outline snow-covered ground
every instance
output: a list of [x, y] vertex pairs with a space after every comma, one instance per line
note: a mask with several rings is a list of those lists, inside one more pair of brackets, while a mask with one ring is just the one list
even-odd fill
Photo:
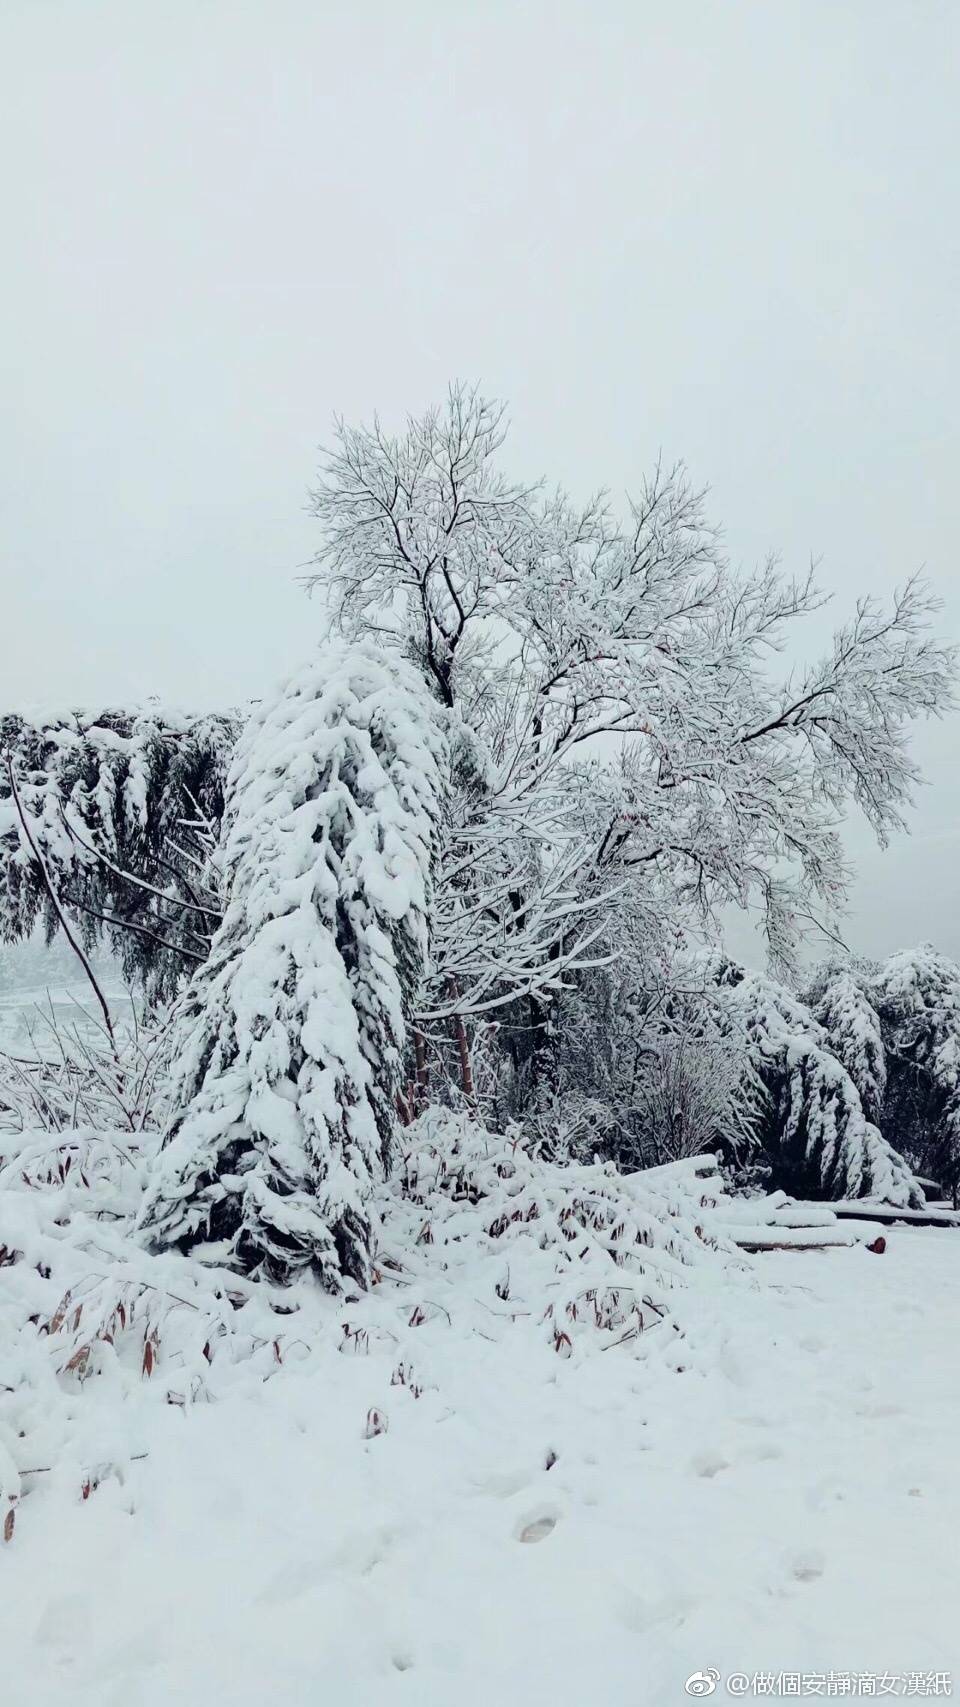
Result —
[[[14, 1543], [0, 1550], [0, 1647], [3, 1700], [20, 1707], [374, 1707], [394, 1702], [426, 1707], [593, 1707], [678, 1704], [690, 1672], [960, 1670], [956, 1601], [960, 1490], [956, 1470], [960, 1380], [960, 1235], [949, 1230], [896, 1229], [882, 1258], [859, 1249], [758, 1258], [759, 1285], [726, 1300], [726, 1331], [681, 1373], [617, 1347], [566, 1361], [527, 1338], [453, 1343], [438, 1391], [388, 1386], [389, 1358], [343, 1356], [192, 1411], [153, 1406], [148, 1457], [83, 1503], [52, 1478], [26, 1500]], [[387, 1431], [363, 1438], [370, 1405], [384, 1408]]]
[[[54, 983], [47, 986], [17, 988], [0, 993], [0, 1049], [21, 1055], [52, 1052], [55, 1048], [50, 1025], [51, 1014], [59, 1026], [69, 1029], [78, 1027], [82, 1033], [89, 1034], [97, 1029], [99, 1017], [88, 983]], [[109, 984], [106, 992], [115, 1016], [124, 1019], [129, 1012], [129, 999], [122, 988]]]

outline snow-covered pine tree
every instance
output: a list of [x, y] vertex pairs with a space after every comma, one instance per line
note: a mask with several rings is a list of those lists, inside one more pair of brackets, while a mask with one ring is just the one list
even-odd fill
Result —
[[370, 1232], [366, 1204], [372, 1184], [382, 1174], [394, 1136], [406, 1006], [426, 958], [432, 853], [444, 792], [446, 761], [442, 714], [415, 669], [369, 644], [328, 646], [289, 682], [278, 700], [257, 711], [239, 743], [229, 778], [222, 853], [227, 899], [223, 924], [185, 999], [180, 1032], [182, 1047], [173, 1106], [178, 1110], [160, 1152], [143, 1220], [155, 1242], [185, 1249], [212, 1242], [221, 1261], [284, 1281], [309, 1266], [330, 1290], [367, 1277]]
[[761, 1122], [761, 1138], [774, 1168], [775, 1182], [798, 1196], [831, 1200], [864, 1197], [903, 1207], [922, 1206], [923, 1193], [905, 1160], [866, 1117], [856, 1084], [840, 1061], [830, 1052], [826, 1035], [812, 1013], [783, 986], [763, 975], [727, 965], [719, 975], [732, 1025], [743, 1039], [768, 1099], [766, 1119]]
[[866, 994], [861, 980], [846, 965], [829, 963], [813, 978], [806, 998], [813, 1014], [825, 1033], [829, 1050], [839, 1061], [857, 1086], [866, 1119], [879, 1127], [882, 1122], [887, 1073], [884, 1045], [879, 1017]]
[[868, 995], [878, 1014], [884, 1035], [889, 1089], [887, 1099], [888, 1131], [901, 1126], [917, 1166], [934, 1175], [956, 1198], [960, 1193], [960, 965], [925, 942], [915, 949], [891, 955], [867, 982]]
[[113, 709], [45, 718], [10, 715], [0, 718], [0, 939], [24, 942], [39, 925], [51, 941], [60, 925], [59, 902], [88, 948], [103, 944], [120, 957], [128, 979], [163, 997], [206, 955], [221, 913], [209, 859], [220, 828], [227, 771], [241, 722], [234, 714], [189, 715], [147, 705], [136, 711]]

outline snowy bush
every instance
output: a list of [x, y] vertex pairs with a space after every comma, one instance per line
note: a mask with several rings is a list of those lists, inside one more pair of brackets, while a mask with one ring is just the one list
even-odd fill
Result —
[[157, 1129], [165, 1118], [170, 1069], [168, 1016], [157, 1009], [144, 1019], [133, 1000], [107, 1022], [77, 1003], [75, 1018], [65, 1021], [49, 999], [37, 1007], [27, 1026], [28, 1047], [0, 1050], [0, 1131], [41, 1130], [66, 1134], [78, 1128], [116, 1128], [133, 1133]]
[[576, 988], [563, 994], [556, 1006], [552, 1095], [541, 1098], [533, 1116], [524, 1105], [525, 1084], [509, 1085], [504, 1112], [531, 1127], [553, 1148], [561, 1133], [568, 1153], [586, 1158], [597, 1154], [615, 1160], [621, 1168], [651, 1167], [710, 1150], [743, 1158], [754, 1143], [760, 1100], [744, 1044], [724, 1025], [715, 987], [705, 982], [703, 966], [691, 961], [661, 969], [661, 987], [644, 989], [640, 982], [648, 968], [631, 954], [629, 937], [621, 938], [619, 958], [577, 981]]
[[331, 1289], [368, 1276], [368, 1197], [389, 1156], [396, 1126], [407, 1002], [425, 966], [434, 840], [444, 785], [444, 741], [437, 708], [414, 670], [368, 646], [328, 646], [253, 718], [239, 745], [228, 782], [223, 856], [228, 905], [208, 961], [187, 993], [177, 1028], [178, 1062], [172, 1097], [175, 1113], [157, 1163], [145, 1223], [157, 1243], [187, 1249], [202, 1243], [222, 1263], [283, 1278], [309, 1265]]
[[810, 997], [811, 1010], [824, 1031], [829, 1048], [855, 1083], [867, 1120], [880, 1126], [883, 1114], [887, 1072], [884, 1045], [879, 1017], [867, 997], [861, 983], [848, 968], [841, 966], [829, 968], [817, 981]]
[[468, 1118], [433, 1111], [406, 1134], [408, 1147], [385, 1221], [377, 1261], [386, 1269], [431, 1279], [463, 1269], [483, 1311], [509, 1319], [538, 1300], [542, 1319], [558, 1350], [568, 1351], [583, 1325], [633, 1338], [674, 1313], [672, 1293], [691, 1279], [687, 1271], [707, 1262], [707, 1251], [739, 1262], [735, 1250], [709, 1230], [709, 1213], [722, 1191], [711, 1167], [709, 1181], [700, 1181], [696, 1167], [623, 1175], [610, 1163], [554, 1163], [526, 1147], [519, 1133], [494, 1136]]
[[888, 1082], [887, 1109], [888, 1130], [910, 1145], [919, 1166], [936, 1177], [956, 1197], [960, 1188], [960, 966], [927, 943], [916, 949], [895, 954], [875, 969], [866, 984], [867, 994], [878, 1015], [884, 1036]]
[[742, 1055], [711, 1027], [682, 1026], [663, 1030], [652, 1041], [638, 1077], [632, 1115], [640, 1137], [640, 1152], [644, 1165], [657, 1165], [720, 1147], [729, 1155], [738, 1155], [752, 1147], [758, 1105]]
[[774, 1178], [798, 1195], [819, 1198], [872, 1198], [901, 1207], [921, 1206], [924, 1196], [907, 1163], [866, 1117], [857, 1086], [839, 1059], [830, 1052], [826, 1034], [808, 1009], [783, 986], [764, 976], [728, 966], [721, 976], [731, 1027], [745, 1041], [755, 1072], [766, 1090], [767, 1106], [762, 1139], [774, 1165]]

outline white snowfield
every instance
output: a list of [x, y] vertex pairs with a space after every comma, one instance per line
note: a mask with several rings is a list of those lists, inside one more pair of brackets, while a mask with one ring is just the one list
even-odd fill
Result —
[[[687, 1324], [696, 1364], [679, 1373], [660, 1358], [637, 1360], [621, 1348], [564, 1360], [540, 1337], [456, 1338], [424, 1323], [443, 1380], [419, 1394], [389, 1383], [390, 1355], [342, 1356], [187, 1411], [161, 1404], [149, 1410], [149, 1456], [83, 1502], [54, 1480], [29, 1494], [13, 1545], [0, 1549], [0, 1640], [4, 1701], [16, 1707], [374, 1707], [393, 1702], [426, 1707], [593, 1707], [679, 1704], [692, 1671], [955, 1671], [960, 1687], [960, 1635], [956, 1615], [960, 1488], [955, 1472], [960, 1380], [960, 1238], [954, 1230], [894, 1228], [881, 1258], [859, 1247], [758, 1257], [759, 1281], [725, 1298], [722, 1332], [711, 1309]], [[386, 1431], [364, 1438], [370, 1406], [381, 1406]]]

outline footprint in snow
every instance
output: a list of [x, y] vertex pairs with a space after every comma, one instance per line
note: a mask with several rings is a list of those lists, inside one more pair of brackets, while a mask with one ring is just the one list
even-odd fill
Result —
[[708, 1450], [696, 1454], [691, 1461], [690, 1467], [696, 1475], [702, 1478], [712, 1478], [724, 1470], [730, 1468], [730, 1462], [717, 1452]]
[[803, 1583], [815, 1581], [823, 1575], [825, 1567], [825, 1557], [818, 1549], [807, 1549], [794, 1553], [789, 1562], [790, 1573], [794, 1580]]
[[557, 1524], [559, 1512], [554, 1510], [542, 1510], [536, 1514], [530, 1515], [519, 1524], [515, 1532], [516, 1538], [521, 1543], [529, 1544], [541, 1542], [553, 1532]]

